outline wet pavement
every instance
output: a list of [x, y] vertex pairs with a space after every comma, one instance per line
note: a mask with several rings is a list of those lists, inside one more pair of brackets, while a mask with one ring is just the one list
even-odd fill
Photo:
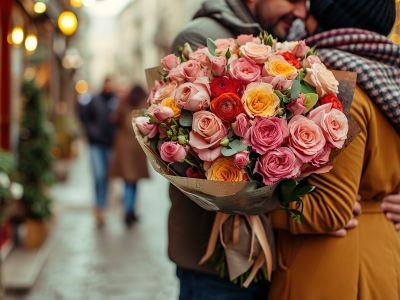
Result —
[[166, 227], [169, 202], [167, 198], [167, 181], [153, 173], [152, 179], [140, 182], [138, 198], [138, 213], [141, 220], [128, 230], [123, 223], [121, 207], [118, 199], [120, 195], [118, 185], [114, 185], [112, 196], [114, 200], [109, 209], [105, 227], [100, 230], [96, 228], [92, 214], [91, 201], [93, 194], [91, 190], [91, 179], [86, 151], [81, 151], [81, 156], [72, 164], [70, 176], [67, 181], [54, 187], [52, 191], [55, 199], [55, 221], [50, 239], [51, 247], [50, 254], [33, 289], [27, 292], [8, 293], [6, 299], [52, 300], [57, 299], [77, 300], [84, 299], [105, 299], [170, 300], [177, 299], [177, 285], [174, 266], [166, 256], [167, 231]]

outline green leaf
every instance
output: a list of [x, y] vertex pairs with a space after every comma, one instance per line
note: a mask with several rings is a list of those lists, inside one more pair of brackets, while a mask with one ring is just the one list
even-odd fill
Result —
[[280, 182], [278, 187], [280, 195], [280, 199], [283, 205], [284, 204], [290, 204], [288, 203], [296, 200], [296, 198], [294, 196], [293, 192], [297, 185], [298, 185], [298, 181], [297, 181], [293, 179], [287, 179], [289, 180], [284, 180]]
[[296, 80], [293, 80], [292, 86], [290, 90], [291, 92], [291, 100], [293, 100], [297, 99], [301, 91], [301, 87], [300, 80], [298, 79], [294, 79]]
[[235, 139], [229, 143], [228, 147], [222, 147], [221, 151], [224, 156], [231, 156], [239, 152], [247, 150], [248, 146], [245, 144], [244, 144], [239, 140]]
[[190, 111], [186, 110], [182, 110], [181, 113], [179, 120], [179, 124], [184, 127], [191, 127], [193, 120], [193, 113]]
[[316, 104], [318, 101], [318, 95], [314, 93], [307, 93], [306, 95], [305, 93], [305, 98], [304, 105], [308, 110], [312, 109]]
[[316, 93], [316, 91], [315, 87], [312, 86], [305, 81], [303, 79], [301, 82], [301, 92], [304, 94], [312, 93]]
[[207, 47], [211, 55], [215, 56], [216, 45], [214, 41], [212, 39], [208, 38], [207, 41]]
[[291, 101], [288, 96], [287, 96], [278, 90], [273, 91], [275, 92], [275, 93], [283, 103], [287, 103], [291, 102]]
[[306, 185], [295, 189], [294, 193], [295, 197], [300, 198], [306, 195], [307, 194], [312, 192], [315, 188], [315, 186], [310, 185]]

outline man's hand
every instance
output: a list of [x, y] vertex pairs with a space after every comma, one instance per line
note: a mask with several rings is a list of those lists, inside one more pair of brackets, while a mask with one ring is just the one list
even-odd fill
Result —
[[394, 223], [396, 230], [400, 232], [400, 193], [396, 194], [389, 195], [383, 198], [382, 204], [381, 206], [384, 211], [387, 218]]
[[358, 220], [355, 218], [358, 217], [360, 214], [361, 216], [361, 206], [359, 202], [361, 198], [358, 194], [357, 199], [357, 201], [353, 209], [353, 216], [350, 220], [346, 225], [345, 227], [341, 229], [334, 232], [330, 233], [330, 235], [338, 237], [343, 237], [347, 235], [347, 230], [355, 228], [358, 224]]

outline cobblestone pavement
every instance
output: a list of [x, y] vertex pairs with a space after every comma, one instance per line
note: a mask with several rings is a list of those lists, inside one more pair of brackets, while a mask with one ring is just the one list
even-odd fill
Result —
[[174, 266], [166, 257], [167, 215], [169, 203], [167, 197], [167, 183], [160, 177], [154, 174], [151, 180], [143, 181], [139, 187], [138, 212], [141, 220], [130, 229], [124, 228], [119, 203], [114, 203], [108, 212], [106, 226], [101, 230], [96, 229], [93, 219], [90, 198], [93, 194], [90, 190], [90, 175], [86, 153], [82, 152], [82, 156], [72, 167], [70, 177], [66, 183], [57, 186], [52, 190], [56, 200], [56, 219], [51, 238], [51, 252], [45, 265], [33, 289], [25, 294], [8, 294], [7, 299], [49, 300], [58, 299], [74, 300], [87, 299], [100, 300], [105, 299], [170, 300], [177, 299], [177, 283], [174, 272]]

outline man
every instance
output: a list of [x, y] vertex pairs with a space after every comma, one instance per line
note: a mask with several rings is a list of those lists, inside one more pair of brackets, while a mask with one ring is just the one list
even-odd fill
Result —
[[[268, 286], [264, 283], [252, 284], [247, 290], [232, 283], [227, 279], [220, 279], [212, 263], [207, 263], [201, 266], [198, 264], [206, 249], [215, 214], [199, 207], [171, 184], [170, 188], [171, 208], [169, 216], [169, 256], [178, 266], [177, 273], [181, 283], [180, 300], [235, 299], [247, 300], [260, 299], [266, 300], [268, 292]], [[306, 15], [305, 0], [211, 0], [204, 2], [200, 10], [196, 13], [194, 18], [178, 35], [173, 44], [174, 52], [187, 41], [195, 49], [206, 44], [207, 38], [215, 39], [233, 37], [242, 34], [252, 34], [256, 35], [264, 29], [282, 38], [287, 35], [292, 22], [298, 18], [304, 19]]]
[[104, 211], [106, 207], [108, 178], [108, 168], [111, 152], [115, 128], [111, 118], [111, 114], [115, 110], [117, 103], [117, 99], [113, 91], [113, 84], [111, 79], [107, 77], [104, 81], [102, 91], [97, 95], [92, 98], [90, 102], [79, 107], [79, 113], [90, 147], [90, 157], [95, 184], [95, 192], [96, 200], [95, 215], [98, 228], [104, 226]]

